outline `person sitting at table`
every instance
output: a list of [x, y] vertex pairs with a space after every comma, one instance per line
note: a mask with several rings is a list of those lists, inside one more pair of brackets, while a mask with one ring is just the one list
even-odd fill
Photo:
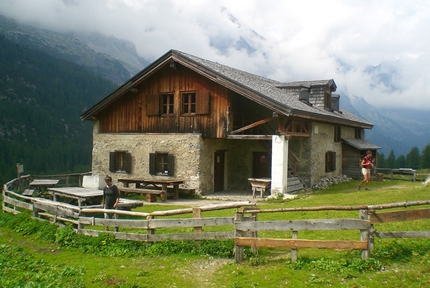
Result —
[[[112, 183], [112, 179], [109, 175], [105, 177], [106, 186], [103, 188], [103, 192], [102, 205], [104, 209], [116, 209], [117, 206], [119, 201], [119, 191], [117, 186], [113, 184]], [[109, 219], [110, 218], [110, 214], [108, 213], [104, 213], [105, 219]], [[106, 226], [106, 231], [108, 231], [110, 227]]]

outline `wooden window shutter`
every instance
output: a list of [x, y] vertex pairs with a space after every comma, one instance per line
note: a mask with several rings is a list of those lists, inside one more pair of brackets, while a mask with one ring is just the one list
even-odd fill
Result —
[[126, 152], [125, 155], [126, 161], [126, 165], [125, 170], [126, 168], [126, 172], [130, 174], [131, 173], [132, 161], [131, 154], [128, 152]]
[[336, 152], [332, 152], [332, 171], [335, 171], [336, 169]]
[[174, 176], [174, 155], [172, 154], [168, 154], [168, 175], [170, 176]]
[[115, 152], [109, 152], [109, 171], [114, 172], [115, 172], [116, 168], [115, 170]]
[[149, 174], [154, 175], [156, 174], [156, 153], [150, 153], [149, 156]]
[[149, 116], [156, 116], [160, 115], [160, 97], [157, 95], [148, 95], [147, 98], [147, 108], [146, 115]]
[[196, 95], [196, 114], [209, 114], [210, 110], [209, 111], [210, 103], [210, 92], [205, 91], [203, 92], [197, 92]]

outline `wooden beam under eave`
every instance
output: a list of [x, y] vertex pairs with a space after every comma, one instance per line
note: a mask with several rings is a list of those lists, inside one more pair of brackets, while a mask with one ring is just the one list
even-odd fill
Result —
[[280, 135], [283, 135], [289, 139], [292, 137], [309, 137], [311, 136], [310, 133], [296, 132], [288, 132], [290, 131], [286, 132], [279, 131], [275, 132]]
[[274, 135], [229, 135], [228, 134], [227, 139], [236, 140], [272, 140], [272, 136]]
[[248, 125], [233, 131], [230, 134], [232, 135], [240, 133], [244, 131], [255, 127], [271, 121], [275, 119], [277, 119], [277, 117], [268, 117], [270, 118], [263, 119]]

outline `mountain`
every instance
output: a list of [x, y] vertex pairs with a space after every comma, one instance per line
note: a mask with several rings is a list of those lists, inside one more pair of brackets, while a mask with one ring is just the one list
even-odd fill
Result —
[[0, 181], [4, 182], [16, 177], [15, 164], [22, 163], [25, 167], [25, 173], [38, 174], [49, 174], [73, 172], [89, 172], [91, 168], [92, 127], [91, 123], [81, 121], [80, 114], [115, 89], [117, 85], [106, 79], [93, 74], [81, 66], [20, 45], [10, 41], [0, 34]]
[[398, 109], [378, 108], [371, 105], [365, 101], [363, 97], [354, 96], [350, 97], [345, 94], [341, 96], [340, 107], [349, 112], [353, 113], [374, 124], [373, 130], [366, 131], [366, 140], [381, 146], [380, 152], [387, 156], [392, 149], [396, 156], [408, 154], [413, 147], [417, 147], [421, 151], [430, 141], [430, 112], [410, 109]]
[[110, 80], [117, 84], [121, 84], [146, 66], [148, 62], [142, 58], [137, 53], [133, 42], [118, 39], [112, 36], [106, 36], [96, 33], [83, 33], [71, 32], [67, 34], [59, 33], [22, 24], [16, 21], [0, 15], [0, 34], [2, 34], [9, 40], [30, 48], [41, 51], [57, 58], [69, 61], [82, 66], [93, 73]]

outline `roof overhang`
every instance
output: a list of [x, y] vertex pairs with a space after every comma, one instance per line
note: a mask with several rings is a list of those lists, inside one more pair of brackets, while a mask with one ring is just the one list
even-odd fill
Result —
[[348, 138], [342, 138], [342, 141], [347, 144], [359, 150], [374, 150], [381, 149], [381, 147], [377, 145], [362, 139]]

